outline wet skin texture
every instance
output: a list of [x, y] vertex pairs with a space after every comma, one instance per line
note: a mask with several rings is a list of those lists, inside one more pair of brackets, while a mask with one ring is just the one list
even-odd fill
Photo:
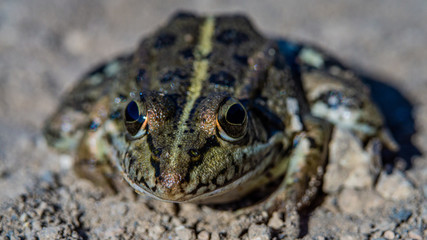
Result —
[[[276, 42], [265, 38], [257, 32], [246, 17], [238, 15], [199, 16], [188, 13], [178, 13], [166, 25], [143, 40], [134, 53], [108, 62], [87, 75], [66, 95], [58, 110], [46, 123], [45, 134], [49, 144], [62, 151], [75, 153], [77, 171], [94, 182], [101, 183], [113, 172], [109, 166], [113, 163], [125, 179], [136, 191], [161, 200], [179, 202], [223, 203], [237, 200], [273, 181], [280, 183], [263, 206], [264, 209], [275, 209], [290, 205], [299, 208], [308, 204], [316, 192], [325, 166], [330, 132], [334, 126], [348, 129], [360, 138], [363, 144], [377, 138], [390, 148], [396, 148], [394, 142], [387, 136], [382, 117], [369, 97], [369, 90], [353, 72], [320, 50], [311, 46], [289, 43], [288, 48], [279, 48]], [[107, 174], [89, 170], [93, 168], [107, 170]]]

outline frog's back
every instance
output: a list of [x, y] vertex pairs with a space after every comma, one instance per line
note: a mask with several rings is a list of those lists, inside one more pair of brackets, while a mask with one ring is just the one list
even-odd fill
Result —
[[[298, 96], [293, 85], [289, 72], [274, 43], [264, 38], [255, 30], [250, 22], [246, 17], [238, 15], [223, 15], [212, 17], [198, 16], [188, 13], [177, 13], [166, 25], [144, 40], [133, 54], [111, 61], [86, 75], [64, 99], [57, 113], [50, 119], [45, 127], [45, 132], [49, 143], [62, 150], [75, 149], [82, 135], [82, 130], [96, 130], [106, 119], [111, 118], [122, 119], [123, 103], [138, 96], [139, 92], [159, 92], [169, 97], [177, 106], [185, 106], [192, 94], [194, 99], [190, 111], [207, 96], [218, 93], [226, 94], [237, 99], [253, 100], [257, 98], [264, 99], [270, 103], [263, 104], [277, 105], [277, 109], [285, 109], [285, 106], [272, 96], [281, 94], [280, 90], [286, 87], [288, 96]], [[174, 117], [178, 119], [182, 113], [178, 111]], [[275, 75], [268, 79], [268, 74]], [[209, 36], [210, 39], [201, 39]], [[282, 112], [283, 119], [286, 113]]]
[[[140, 73], [142, 73], [140, 87], [141, 89], [159, 91], [168, 94], [177, 94], [181, 96], [186, 96], [192, 83], [200, 82], [201, 96], [205, 96], [213, 93], [224, 92], [238, 98], [242, 95], [249, 94], [248, 91], [258, 88], [258, 80], [253, 72], [261, 72], [265, 73], [267, 66], [258, 65], [256, 53], [262, 53], [263, 48], [267, 48], [268, 41], [257, 32], [246, 17], [237, 15], [224, 15], [212, 17], [201, 17], [190, 14], [180, 13], [171, 18], [167, 25], [142, 42], [135, 56], [134, 63]], [[201, 62], [206, 63], [207, 69], [202, 68]], [[274, 60], [270, 56], [269, 62], [263, 65], [268, 65]], [[210, 39], [201, 39], [208, 37]], [[261, 60], [265, 60], [266, 56]]]

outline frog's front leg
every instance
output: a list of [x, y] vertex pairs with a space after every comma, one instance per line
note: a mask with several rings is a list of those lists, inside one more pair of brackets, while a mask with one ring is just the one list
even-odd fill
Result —
[[295, 137], [291, 154], [285, 158], [282, 162], [288, 162], [287, 171], [279, 187], [266, 201], [265, 208], [270, 211], [274, 209], [283, 209], [285, 212], [285, 222], [287, 234], [291, 237], [297, 238], [299, 231], [299, 215], [298, 211], [302, 208], [308, 206], [318, 191], [324, 171], [324, 168], [327, 160], [328, 146], [331, 134], [331, 126], [327, 121], [310, 116], [304, 116], [303, 120], [305, 128], [303, 132], [299, 134]]
[[294, 138], [293, 147], [290, 155], [286, 156], [281, 162], [288, 165], [283, 179], [277, 190], [271, 195], [268, 198], [263, 206], [265, 210], [285, 209], [291, 207], [295, 210], [299, 210], [303, 207], [308, 205], [316, 193], [321, 180], [326, 162], [328, 149], [328, 145], [331, 133], [331, 126], [327, 121], [310, 116], [306, 116], [303, 118], [305, 130], [299, 134]]
[[117, 172], [114, 168], [114, 163], [117, 156], [116, 148], [111, 141], [115, 138], [118, 133], [119, 121], [116, 119], [111, 119], [111, 116], [107, 113], [111, 110], [104, 108], [110, 104], [108, 104], [109, 98], [107, 97], [101, 99], [94, 105], [92, 110], [89, 115], [89, 119], [93, 119], [91, 125], [95, 124], [98, 126], [89, 126], [90, 129], [85, 132], [76, 150], [76, 158], [74, 164], [74, 171], [78, 176], [89, 180], [95, 184], [95, 185], [104, 187], [107, 191], [110, 190], [117, 193], [117, 185], [114, 181], [118, 176]]
[[273, 175], [279, 174], [279, 169], [287, 169], [279, 186], [263, 203], [248, 208], [246, 211], [252, 213], [260, 211], [266, 211], [271, 212], [274, 210], [285, 211], [286, 216], [285, 219], [287, 234], [295, 238], [298, 236], [299, 217], [298, 210], [309, 205], [316, 194], [322, 178], [327, 158], [328, 148], [332, 127], [330, 123], [321, 119], [307, 115], [303, 117], [304, 127], [304, 131], [296, 135], [294, 139], [290, 154], [285, 156], [269, 173]]

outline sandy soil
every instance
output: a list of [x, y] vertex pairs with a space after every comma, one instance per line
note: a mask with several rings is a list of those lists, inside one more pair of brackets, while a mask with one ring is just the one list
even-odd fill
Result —
[[[201, 205], [187, 204], [180, 205], [158, 202], [134, 194], [128, 189], [113, 195], [76, 176], [71, 169], [72, 161], [70, 156], [60, 155], [48, 148], [40, 130], [47, 116], [54, 111], [62, 95], [83, 74], [99, 63], [134, 48], [141, 37], [156, 29], [177, 9], [186, 9], [204, 13], [221, 12], [243, 12], [250, 16], [261, 31], [270, 36], [284, 36], [320, 45], [370, 78], [366, 82], [372, 86], [375, 99], [380, 103], [395, 136], [401, 145], [401, 150], [395, 158], [387, 154], [379, 178], [373, 172], [365, 176], [352, 172], [353, 168], [331, 161], [323, 188], [324, 192], [310, 209], [302, 213], [300, 236], [307, 239], [425, 239], [427, 235], [427, 163], [425, 155], [427, 148], [427, 67], [427, 2], [420, 0], [407, 1], [391, 0], [386, 2], [338, 0], [328, 1], [272, 1], [238, 0], [231, 3], [227, 1], [177, 1], [95, 0], [91, 1], [25, 0], [0, 0], [0, 190], [0, 236], [4, 239], [256, 239], [282, 238], [287, 235], [282, 213], [252, 217], [235, 217], [232, 213]], [[350, 154], [356, 170], [365, 155]], [[345, 152], [336, 151], [335, 159], [346, 156]], [[336, 138], [345, 137], [345, 133], [336, 132]], [[349, 175], [355, 178], [351, 181], [347, 179]], [[368, 183], [360, 185], [365, 179]]]

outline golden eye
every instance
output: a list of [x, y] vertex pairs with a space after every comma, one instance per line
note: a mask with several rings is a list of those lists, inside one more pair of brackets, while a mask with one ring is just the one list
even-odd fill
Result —
[[220, 135], [224, 140], [229, 141], [237, 141], [243, 138], [247, 131], [247, 112], [244, 106], [237, 100], [233, 98], [227, 98], [220, 107], [217, 118], [217, 125]]
[[137, 138], [144, 136], [146, 132], [147, 118], [145, 108], [140, 104], [134, 101], [129, 102], [129, 103], [125, 109], [125, 114], [124, 112], [125, 120], [125, 125], [128, 132], [132, 137]]

